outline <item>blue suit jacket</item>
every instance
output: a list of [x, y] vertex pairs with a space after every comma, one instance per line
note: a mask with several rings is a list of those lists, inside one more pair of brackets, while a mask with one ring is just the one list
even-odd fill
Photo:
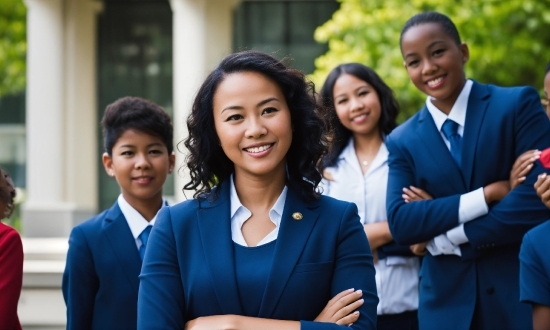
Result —
[[116, 202], [111, 208], [73, 228], [69, 240], [69, 248], [62, 286], [65, 302], [67, 306], [67, 329], [111, 329], [136, 329], [137, 319], [137, 303], [139, 283], [139, 275], [142, 264], [136, 244], [126, 220]]
[[[513, 163], [520, 154], [532, 148], [542, 150], [550, 145], [550, 123], [541, 106], [538, 93], [531, 87], [505, 88], [474, 83], [469, 99], [463, 138], [462, 166], [459, 170], [426, 107], [389, 135], [386, 142], [389, 153], [389, 180], [387, 194], [388, 220], [393, 237], [398, 243], [407, 245], [427, 241], [457, 226], [460, 195], [500, 180], [508, 180]], [[550, 214], [535, 193], [533, 185], [543, 168], [536, 163], [525, 182], [512, 191], [500, 202], [490, 206], [489, 214], [464, 224], [469, 243], [460, 245], [462, 256], [425, 256], [421, 270], [419, 320], [421, 329], [443, 329], [452, 324], [454, 329], [484, 328], [489, 329], [519, 329], [532, 327], [530, 308], [519, 303], [519, 269], [518, 258], [519, 246], [525, 232], [548, 218]], [[404, 203], [401, 189], [411, 185], [424, 189], [433, 196], [434, 200]]]
[[[261, 305], [258, 317], [287, 320], [302, 320], [302, 329], [341, 329], [336, 324], [312, 322], [334, 295], [348, 288], [362, 289], [365, 302], [359, 309], [361, 313], [358, 321], [352, 325], [352, 329], [375, 329], [377, 298], [372, 259], [368, 241], [360, 223], [355, 204], [340, 201], [324, 196], [313, 202], [305, 202], [289, 187], [274, 254], [274, 261]], [[241, 303], [236, 283], [233, 247], [230, 223], [230, 208], [229, 183], [222, 183], [218, 197], [214, 202], [204, 199], [187, 201], [161, 211], [149, 240], [141, 275], [138, 308], [138, 329], [182, 329], [187, 321], [203, 316], [227, 314], [243, 315]], [[304, 219], [297, 221], [291, 216], [296, 212], [302, 213]]]

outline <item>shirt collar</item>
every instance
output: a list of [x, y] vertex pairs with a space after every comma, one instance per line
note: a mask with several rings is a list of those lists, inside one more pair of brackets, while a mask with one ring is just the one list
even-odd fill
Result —
[[441, 130], [442, 126], [446, 119], [450, 119], [460, 125], [458, 126], [464, 127], [465, 123], [467, 107], [469, 97], [473, 84], [472, 80], [467, 80], [462, 90], [450, 111], [449, 115], [446, 115], [435, 106], [431, 101], [432, 99], [429, 95], [426, 100], [426, 106], [432, 117], [439, 132]]
[[[271, 209], [270, 208], [269, 214], [271, 221], [278, 227], [280, 226], [288, 189], [286, 185], [275, 203]], [[233, 221], [235, 215], [241, 208], [247, 210], [245, 206], [241, 203], [235, 188], [233, 176], [232, 174], [230, 177], [230, 195], [231, 211], [230, 216]], [[239, 220], [240, 223], [239, 228], [241, 227], [248, 218]]]
[[[137, 239], [144, 229], [149, 225], [153, 226], [156, 220], [158, 213], [159, 209], [153, 219], [149, 222], [134, 208], [127, 202], [121, 194], [120, 194], [117, 200], [119, 206], [128, 224], [133, 235], [134, 239]], [[163, 198], [163, 203], [161, 208], [168, 205]]]

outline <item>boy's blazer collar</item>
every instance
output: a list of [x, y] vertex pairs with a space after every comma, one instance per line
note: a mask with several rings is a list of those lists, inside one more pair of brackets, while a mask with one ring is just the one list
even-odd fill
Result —
[[[225, 183], [216, 188], [220, 190], [217, 199], [211, 203], [205, 200], [201, 200], [201, 207], [198, 212], [200, 233], [206, 258], [220, 306], [224, 314], [235, 314], [242, 315], [242, 306], [233, 298], [238, 296], [237, 284], [235, 274], [234, 256], [230, 222], [229, 184]], [[318, 206], [318, 201], [308, 203], [304, 202], [297, 192], [289, 187], [286, 199], [274, 255], [274, 260], [267, 283], [258, 317], [269, 318], [274, 312], [280, 297], [301, 255], [319, 215], [315, 210]], [[297, 212], [302, 214], [302, 220], [295, 220], [292, 215]], [[223, 285], [229, 282], [233, 285]]]
[[480, 84], [474, 81], [468, 102], [468, 110], [466, 115], [466, 119], [463, 136], [462, 165], [462, 171], [468, 191], [472, 190], [472, 179], [473, 169], [479, 136], [483, 122], [485, 114], [490, 102], [490, 93], [487, 85]]
[[107, 211], [105, 218], [104, 231], [113, 250], [113, 252], [116, 256], [129, 281], [133, 287], [139, 287], [139, 275], [142, 263], [135, 241], [124, 216], [117, 202]]

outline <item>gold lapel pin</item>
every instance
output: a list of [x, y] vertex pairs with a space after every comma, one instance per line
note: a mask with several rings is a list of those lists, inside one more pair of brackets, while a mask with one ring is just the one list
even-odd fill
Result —
[[296, 220], [301, 220], [303, 219], [303, 215], [299, 212], [294, 212], [292, 215], [293, 219]]

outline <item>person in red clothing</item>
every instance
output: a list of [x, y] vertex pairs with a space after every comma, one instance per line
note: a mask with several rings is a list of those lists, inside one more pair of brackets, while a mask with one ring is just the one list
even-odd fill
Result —
[[[17, 315], [17, 307], [22, 285], [23, 261], [23, 249], [21, 239], [16, 230], [0, 222], [0, 328], [4, 330], [18, 330], [22, 329]], [[13, 211], [14, 205], [15, 189], [12, 181], [8, 174], [0, 167], [0, 219], [9, 217]]]

